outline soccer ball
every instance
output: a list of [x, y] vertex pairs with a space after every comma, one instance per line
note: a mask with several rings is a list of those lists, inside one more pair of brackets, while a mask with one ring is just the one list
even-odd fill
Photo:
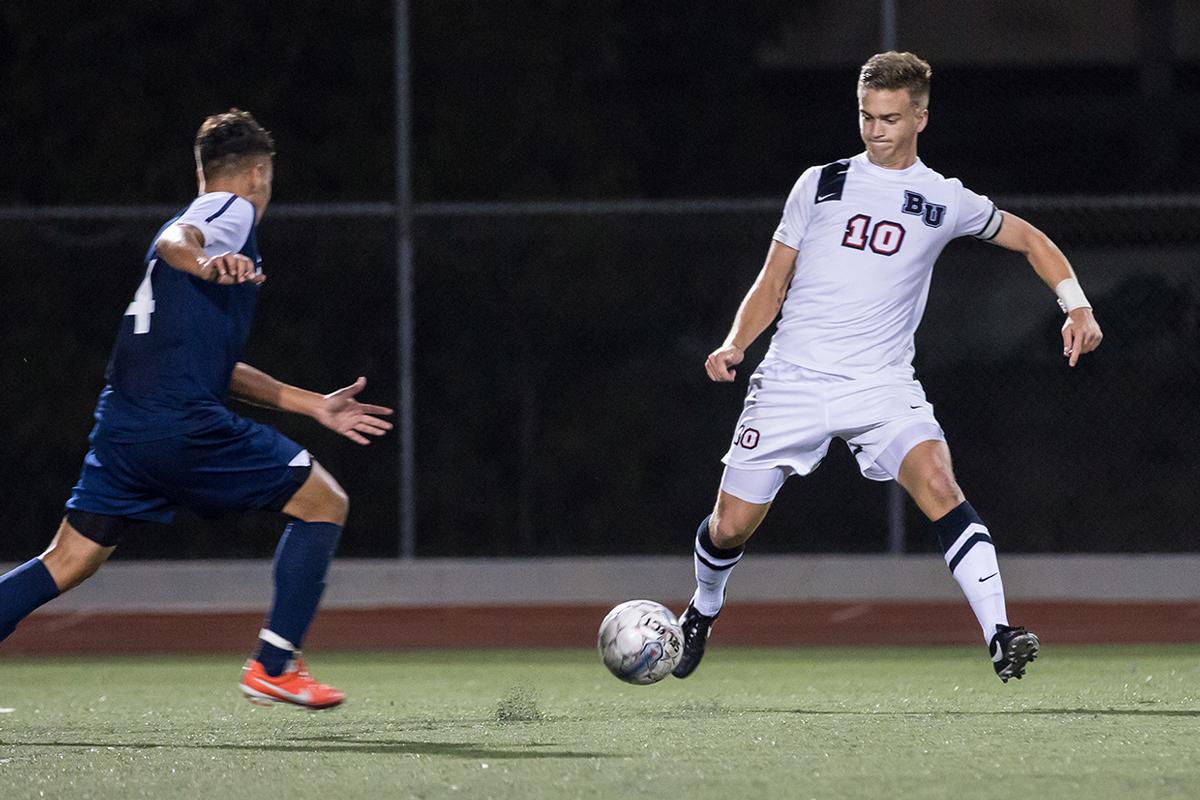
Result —
[[675, 667], [682, 653], [683, 634], [675, 615], [661, 604], [648, 600], [631, 600], [618, 605], [609, 612], [600, 625], [598, 640], [598, 651], [603, 663], [617, 678], [630, 683], [644, 685], [655, 683], [666, 677]]

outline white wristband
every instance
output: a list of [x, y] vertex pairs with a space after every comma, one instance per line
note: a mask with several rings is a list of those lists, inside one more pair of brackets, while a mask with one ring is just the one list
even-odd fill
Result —
[[1059, 282], [1055, 287], [1055, 293], [1058, 298], [1058, 302], [1065, 314], [1078, 308], [1091, 308], [1091, 304], [1084, 293], [1076, 277], [1072, 277]]

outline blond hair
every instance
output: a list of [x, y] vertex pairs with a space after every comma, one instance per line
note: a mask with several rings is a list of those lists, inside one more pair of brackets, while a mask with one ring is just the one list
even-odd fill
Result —
[[860, 94], [864, 89], [887, 90], [907, 89], [914, 105], [919, 107], [928, 106], [932, 69], [928, 63], [911, 52], [888, 51], [874, 55], [862, 66], [858, 82]]

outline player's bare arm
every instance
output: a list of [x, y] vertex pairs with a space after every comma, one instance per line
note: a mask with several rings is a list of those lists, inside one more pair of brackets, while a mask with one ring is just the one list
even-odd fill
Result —
[[798, 251], [777, 241], [773, 241], [762, 269], [740, 305], [731, 328], [721, 347], [709, 354], [705, 363], [705, 369], [710, 379], [717, 382], [732, 382], [736, 376], [735, 367], [744, 360], [745, 350], [778, 316], [794, 271]]
[[249, 281], [260, 285], [265, 280], [265, 275], [256, 271], [256, 264], [246, 256], [239, 253], [226, 252], [209, 257], [204, 250], [205, 238], [199, 229], [185, 223], [176, 223], [171, 225], [160, 235], [155, 246], [159, 256], [174, 268], [197, 276], [204, 280], [224, 285], [240, 284]]
[[1003, 247], [1023, 254], [1046, 285], [1056, 292], [1068, 313], [1062, 329], [1064, 356], [1069, 359], [1069, 366], [1074, 367], [1082, 354], [1095, 350], [1101, 342], [1103, 334], [1093, 315], [1090, 305], [1078, 305], [1086, 302], [1072, 268], [1066, 257], [1050, 238], [1034, 226], [1014, 214], [1005, 212], [1003, 224], [992, 242]]
[[366, 386], [366, 377], [360, 377], [351, 385], [325, 395], [284, 383], [262, 371], [243, 362], [235, 364], [230, 387], [232, 396], [245, 402], [287, 412], [296, 413], [311, 417], [324, 426], [361, 445], [369, 444], [368, 436], [381, 436], [394, 427], [392, 423], [379, 417], [393, 414], [393, 408], [359, 402], [356, 397]]

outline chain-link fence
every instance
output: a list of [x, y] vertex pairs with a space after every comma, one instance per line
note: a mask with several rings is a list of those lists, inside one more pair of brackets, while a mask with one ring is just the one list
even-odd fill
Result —
[[[701, 360], [724, 336], [737, 304], [758, 270], [778, 217], [776, 202], [684, 205], [528, 208], [425, 206], [416, 229], [418, 555], [525, 555], [682, 552], [713, 497], [746, 384], [719, 387], [705, 380]], [[1054, 298], [1018, 255], [967, 240], [951, 244], [939, 263], [918, 344], [917, 371], [949, 437], [961, 484], [1007, 551], [1191, 550], [1200, 459], [1195, 398], [1200, 387], [1200, 197], [1012, 200], [1002, 204], [1046, 230], [1072, 257], [1107, 335], [1102, 348], [1071, 371], [1063, 363]], [[0, 218], [6, 263], [0, 277], [4, 304], [5, 536], [0, 538], [0, 559], [26, 558], [45, 544], [75, 479], [117, 319], [141, 277], [140, 257], [163, 216], [94, 211], [85, 215], [9, 214]], [[267, 280], [246, 360], [290, 382], [327, 391], [365, 374], [371, 399], [389, 403], [396, 393], [395, 227], [383, 208], [348, 216], [333, 209], [277, 207], [259, 229]], [[846, 449], [835, 444], [825, 464], [809, 479], [789, 481], [754, 546], [761, 551], [881, 551], [886, 543], [887, 486], [860, 479]], [[348, 488], [353, 504], [342, 555], [393, 556], [397, 553], [396, 447], [389, 439], [361, 449], [303, 420], [245, 408], [308, 446]], [[262, 556], [271, 552], [279, 525], [269, 514], [205, 521], [185, 516], [173, 527], [147, 526], [131, 536], [121, 551], [132, 556]], [[909, 504], [908, 549], [932, 549], [929, 527]], [[749, 356], [762, 357], [766, 335]]]

